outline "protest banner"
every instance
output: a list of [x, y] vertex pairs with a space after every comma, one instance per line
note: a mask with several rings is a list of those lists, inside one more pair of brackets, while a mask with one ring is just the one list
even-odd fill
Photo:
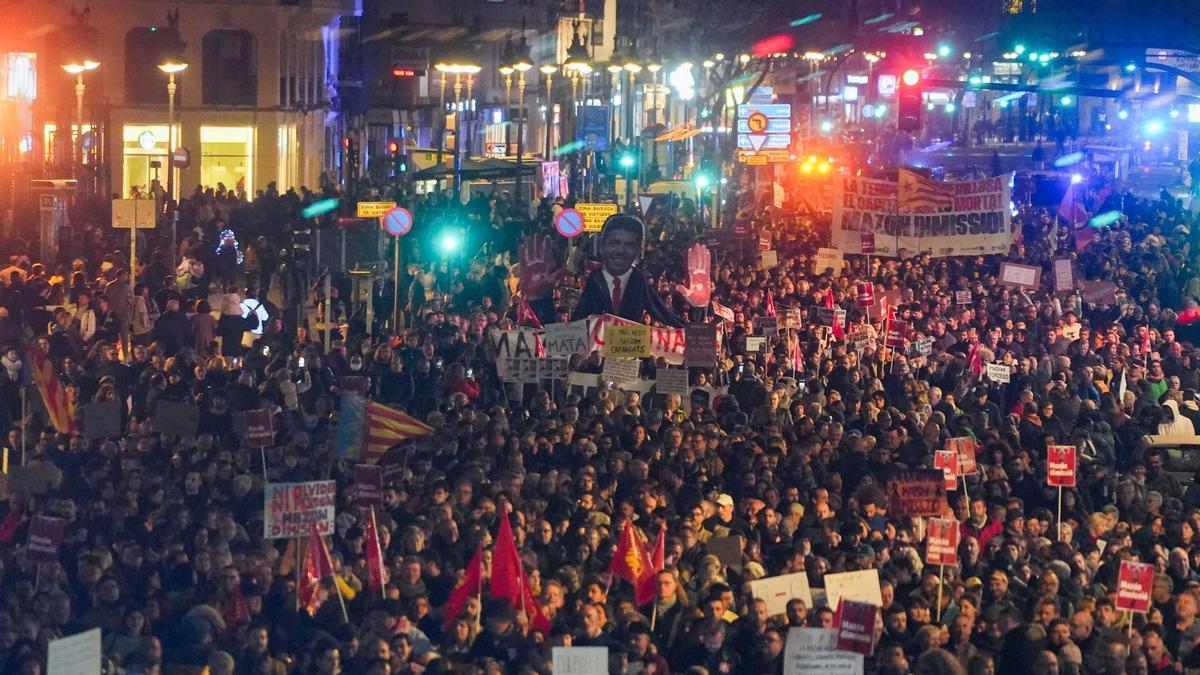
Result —
[[885, 344], [889, 347], [903, 347], [905, 338], [908, 332], [909, 326], [907, 322], [899, 320], [891, 320], [887, 322], [887, 331], [885, 337]]
[[20, 493], [26, 495], [34, 495], [45, 494], [57, 489], [62, 485], [63, 473], [56, 465], [47, 461], [40, 461], [22, 466], [11, 466], [7, 477], [7, 493]]
[[623, 358], [639, 358], [651, 356], [650, 343], [650, 326], [644, 325], [628, 325], [626, 326], [611, 326], [606, 331], [604, 350], [604, 357]]
[[936, 450], [934, 454], [934, 468], [941, 469], [943, 474], [945, 487], [947, 491], [956, 490], [959, 470], [958, 463], [958, 454], [953, 450]]
[[1072, 262], [1070, 258], [1058, 258], [1053, 261], [1054, 279], [1054, 290], [1057, 292], [1070, 292], [1074, 287], [1074, 280]]
[[1047, 449], [1047, 486], [1072, 487], [1076, 486], [1076, 467], [1077, 463], [1076, 446], [1072, 445], [1049, 445]]
[[611, 382], [619, 387], [636, 383], [639, 377], [640, 362], [636, 359], [608, 357], [604, 359], [603, 369], [601, 375], [601, 381]]
[[831, 574], [826, 574], [824, 578], [827, 604], [832, 609], [836, 608], [839, 600], [850, 600], [872, 604], [879, 607], [883, 605], [879, 581], [879, 573], [877, 569], [855, 571]]
[[688, 367], [712, 368], [716, 366], [718, 357], [717, 328], [715, 324], [693, 324], [684, 329], [686, 334], [685, 343], [685, 357]]
[[754, 322], [757, 330], [761, 335], [768, 337], [773, 337], [778, 335], [780, 325], [779, 316], [772, 317], [763, 316], [754, 318]]
[[1118, 610], [1144, 613], [1148, 612], [1151, 606], [1151, 597], [1155, 567], [1151, 564], [1135, 562], [1131, 560], [1123, 560], [1120, 565], [1117, 589], [1116, 606]]
[[319, 535], [328, 535], [333, 533], [335, 521], [336, 491], [336, 482], [331, 480], [294, 483], [267, 483], [264, 492], [264, 537], [270, 539], [307, 537], [315, 529]]
[[942, 514], [946, 507], [946, 494], [943, 471], [939, 469], [912, 469], [896, 471], [888, 482], [888, 500], [889, 516], [937, 516]]
[[545, 356], [539, 332], [533, 329], [524, 328], [511, 330], [492, 330], [491, 337], [497, 350], [496, 363], [497, 374], [503, 381], [511, 383], [533, 383], [537, 381], [537, 367], [536, 360]]
[[[675, 365], [682, 364], [684, 360], [685, 331], [683, 328], [651, 327], [650, 334], [651, 356], [655, 358], [663, 358], [669, 363]], [[608, 314], [604, 314], [587, 318], [590, 350], [599, 350], [604, 353], [607, 328], [613, 326], [641, 325], [636, 322]]]
[[975, 451], [975, 442], [973, 438], [969, 437], [955, 437], [947, 440], [945, 444], [946, 449], [955, 451], [958, 456], [959, 472], [963, 477], [975, 474], [978, 470]]
[[869, 255], [876, 253], [875, 240], [875, 233], [872, 231], [865, 230], [860, 233], [860, 254]]
[[722, 564], [740, 572], [742, 567], [743, 538], [739, 535], [731, 535], [729, 536], [713, 537], [706, 542], [705, 547], [707, 552], [717, 557]]
[[1118, 302], [1116, 296], [1117, 288], [1116, 283], [1105, 281], [1083, 281], [1083, 287], [1082, 298], [1084, 302], [1092, 304], [1107, 305], [1114, 305]]
[[972, 302], [972, 293], [968, 290], [956, 290], [955, 295], [956, 305], [970, 305]]
[[1003, 364], [989, 363], [986, 366], [986, 374], [988, 379], [997, 383], [1009, 383], [1011, 378], [1011, 371], [1009, 366]]
[[274, 446], [274, 436], [272, 418], [269, 410], [265, 409], [249, 410], [243, 413], [246, 446], [262, 448]]
[[916, 356], [927, 356], [931, 355], [934, 341], [933, 337], [928, 337], [917, 340], [913, 344], [913, 350]]
[[59, 550], [64, 534], [66, 522], [64, 519], [40, 515], [36, 515], [31, 518], [28, 533], [28, 538], [25, 553], [25, 559], [30, 562], [39, 563], [57, 562]]
[[87, 404], [80, 408], [84, 437], [88, 440], [104, 439], [122, 436], [121, 424], [122, 424], [121, 406], [120, 402], [114, 400]]
[[874, 287], [873, 283], [858, 283], [856, 287], [857, 289], [857, 304], [861, 307], [867, 308], [875, 306]]
[[191, 403], [161, 399], [155, 404], [155, 414], [153, 420], [153, 430], [157, 433], [161, 433], [178, 436], [195, 436], [199, 420], [199, 407]]
[[101, 628], [95, 628], [90, 630], [63, 638], [52, 640], [48, 643], [46, 675], [102, 675]]
[[609, 675], [609, 648], [601, 646], [570, 647], [554, 646], [552, 650], [552, 672], [556, 675]]
[[872, 604], [849, 600], [843, 598], [838, 612], [840, 616], [840, 622], [837, 627], [837, 650], [845, 651], [869, 656], [873, 653], [876, 624], [879, 614], [880, 607]]
[[927, 253], [934, 257], [968, 255], [1008, 254], [1016, 232], [1010, 210], [1010, 174], [975, 181], [945, 182], [938, 184], [952, 194], [954, 203], [950, 211], [936, 212], [933, 207], [915, 212], [901, 212], [897, 203], [897, 182], [849, 176], [835, 178], [831, 235], [832, 246], [848, 253], [863, 253], [861, 232], [874, 231], [874, 254], [897, 257], [902, 250]]
[[549, 324], [545, 326], [542, 338], [546, 357], [569, 357], [575, 354], [586, 356], [590, 353], [587, 319], [572, 322]]
[[355, 504], [366, 507], [377, 507], [383, 505], [383, 467], [379, 465], [367, 464], [356, 464], [354, 468], [354, 478]]
[[999, 284], [1029, 290], [1036, 290], [1040, 285], [1042, 267], [1006, 262], [1002, 262], [1000, 268]]
[[860, 654], [839, 650], [837, 644], [838, 640], [837, 629], [791, 627], [788, 632], [783, 661], [783, 675], [862, 675], [864, 671], [864, 657]]
[[840, 276], [844, 262], [844, 258], [843, 251], [836, 248], [819, 248], [814, 259], [814, 274], [819, 275], [828, 272], [835, 278]]
[[746, 351], [749, 353], [755, 353], [763, 351], [765, 347], [767, 338], [763, 336], [746, 336]]
[[686, 397], [689, 392], [689, 374], [687, 370], [675, 368], [657, 368], [656, 371], [657, 392], [664, 394], [672, 393], [679, 394]]
[[950, 518], [932, 518], [927, 521], [926, 563], [930, 565], [958, 565], [958, 549], [961, 533], [958, 522]]
[[750, 582], [751, 593], [752, 597], [764, 601], [768, 615], [773, 616], [785, 614], [787, 603], [794, 598], [798, 598], [805, 603], [805, 607], [811, 609], [813, 605], [812, 595], [806, 571], [755, 580]]
[[771, 269], [778, 265], [778, 252], [775, 250], [764, 250], [760, 256], [763, 269]]
[[731, 322], [735, 320], [736, 316], [732, 308], [724, 305], [715, 300], [712, 300], [712, 306], [714, 315], [726, 321]]
[[787, 308], [778, 313], [777, 318], [777, 329], [798, 329], [803, 327], [803, 320], [800, 308]]

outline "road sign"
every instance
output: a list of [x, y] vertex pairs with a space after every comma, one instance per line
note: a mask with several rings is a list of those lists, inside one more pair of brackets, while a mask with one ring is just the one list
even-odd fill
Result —
[[113, 199], [112, 204], [112, 227], [120, 229], [130, 229], [134, 228], [149, 229], [156, 227], [156, 220], [157, 212], [155, 200]]
[[186, 169], [190, 167], [191, 163], [191, 157], [190, 152], [187, 148], [179, 147], [172, 152], [171, 159], [171, 166], [177, 169]]
[[574, 238], [583, 232], [585, 220], [584, 216], [578, 211], [574, 209], [563, 209], [554, 217], [554, 224], [557, 231], [563, 236], [569, 238]]
[[751, 103], [738, 106], [737, 125], [737, 137], [738, 161], [752, 165], [761, 165], [767, 163], [785, 162], [790, 160], [791, 132], [792, 128], [790, 104]]
[[411, 230], [413, 223], [413, 216], [411, 212], [403, 207], [393, 206], [383, 217], [382, 225], [384, 230], [390, 235], [394, 237], [400, 237], [405, 235]]
[[381, 201], [379, 202], [358, 202], [356, 209], [356, 216], [360, 218], [377, 218], [386, 216], [391, 210], [397, 207], [396, 202], [389, 202]]
[[584, 217], [584, 223], [583, 232], [590, 233], [596, 233], [600, 232], [603, 224], [608, 217], [618, 212], [618, 206], [614, 203], [577, 203], [575, 209]]

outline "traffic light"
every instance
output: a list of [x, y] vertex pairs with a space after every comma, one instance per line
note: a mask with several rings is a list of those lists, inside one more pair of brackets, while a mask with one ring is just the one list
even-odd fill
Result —
[[388, 142], [387, 149], [392, 162], [393, 172], [394, 176], [399, 176], [407, 171], [407, 158], [403, 153], [403, 145], [400, 140], [393, 139]]
[[617, 164], [620, 170], [624, 175], [629, 176], [635, 173], [638, 165], [638, 160], [636, 151], [632, 149], [626, 148], [618, 154]]
[[919, 131], [921, 126], [921, 113], [923, 93], [920, 72], [914, 69], [907, 69], [901, 76], [897, 94], [898, 118], [898, 129], [902, 131], [915, 132]]

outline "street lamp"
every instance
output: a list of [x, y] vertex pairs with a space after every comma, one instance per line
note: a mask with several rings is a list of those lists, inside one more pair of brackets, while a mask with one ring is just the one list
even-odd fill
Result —
[[66, 64], [62, 66], [63, 70], [72, 75], [76, 76], [75, 92], [76, 96], [76, 126], [78, 137], [78, 143], [72, 145], [78, 153], [78, 163], [80, 167], [80, 173], [82, 179], [83, 151], [83, 111], [85, 88], [83, 74], [99, 67], [99, 62], [88, 59], [84, 59]]
[[551, 138], [552, 134], [554, 106], [552, 85], [553, 83], [553, 76], [559, 67], [551, 63], [541, 65], [539, 70], [545, 77], [545, 153], [544, 155], [545, 161], [550, 161], [552, 149], [551, 146], [552, 142]]
[[[433, 66], [438, 72], [454, 76], [453, 90], [455, 99], [456, 141], [454, 156], [454, 187], [456, 196], [461, 192], [461, 153], [463, 133], [461, 127], [461, 121], [460, 108], [462, 100], [463, 76], [467, 77], [468, 99], [470, 98], [473, 84], [473, 76], [479, 73], [482, 69], [474, 55], [467, 50], [462, 50], [457, 53], [452, 52], [445, 55]], [[443, 139], [444, 135], [444, 120], [443, 122]]]
[[513, 60], [513, 46], [510, 41], [506, 41], [499, 60], [500, 64], [499, 68], [499, 72], [504, 75], [506, 108], [505, 112], [506, 116], [511, 105], [512, 74], [516, 71], [512, 64]]
[[534, 65], [530, 57], [530, 47], [523, 34], [520, 41], [513, 49], [511, 66], [518, 74], [518, 103], [517, 107], [518, 115], [517, 144], [517, 170], [514, 182], [514, 194], [518, 204], [522, 205], [520, 213], [524, 221], [528, 215], [528, 202], [523, 199], [522, 192], [522, 179], [524, 146], [523, 142], [525, 115], [526, 74]]

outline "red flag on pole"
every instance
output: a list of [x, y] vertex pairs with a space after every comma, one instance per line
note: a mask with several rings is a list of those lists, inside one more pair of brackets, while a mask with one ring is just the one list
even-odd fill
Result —
[[491, 579], [489, 591], [491, 597], [506, 599], [515, 608], [526, 613], [529, 618], [531, 626], [538, 630], [549, 631], [549, 622], [541, 611], [540, 605], [531, 592], [523, 565], [518, 554], [508, 514], [504, 513], [501, 517], [494, 550]]
[[642, 598], [643, 587], [647, 585], [647, 578], [652, 580], [655, 575], [649, 556], [634, 531], [631, 521], [627, 519], [624, 523], [616, 551], [610, 565], [609, 572], [614, 576], [624, 579], [634, 586], [636, 593], [636, 601], [639, 605], [646, 604], [653, 600], [653, 585], [649, 586], [651, 592], [649, 600]]
[[650, 563], [651, 573], [643, 576], [642, 581], [637, 585], [636, 601], [639, 606], [653, 602], [657, 593], [657, 575], [665, 568], [665, 548], [664, 529], [660, 529], [653, 547], [646, 555]]
[[470, 597], [481, 594], [482, 574], [482, 546], [478, 545], [465, 570], [465, 575], [463, 580], [450, 594], [443, 608], [443, 618], [445, 630], [449, 630], [453, 623], [462, 613], [465, 608]]
[[772, 292], [768, 291], [765, 306], [765, 313], [767, 317], [775, 317], [777, 314]]
[[983, 368], [982, 358], [979, 350], [980, 345], [977, 339], [970, 347], [968, 355], [968, 363], [972, 378], [977, 378], [982, 374]]
[[381, 597], [385, 597], [384, 587], [387, 582], [387, 574], [383, 563], [383, 559], [374, 510], [372, 509], [365, 533], [366, 537], [366, 558], [368, 577], [368, 585], [371, 591], [378, 593]]
[[518, 296], [518, 302], [516, 319], [517, 325], [539, 329], [543, 328], [542, 322], [540, 321], [524, 296]]
[[321, 537], [314, 528], [310, 534], [305, 551], [304, 562], [300, 571], [298, 593], [303, 606], [310, 616], [315, 614], [321, 603], [319, 590], [321, 581], [325, 578], [333, 575], [333, 565], [328, 551]]
[[[835, 311], [832, 323], [833, 334], [836, 339], [845, 341], [845, 333], [840, 321]], [[827, 288], [825, 302], [826, 309], [836, 309], [832, 287]]]

